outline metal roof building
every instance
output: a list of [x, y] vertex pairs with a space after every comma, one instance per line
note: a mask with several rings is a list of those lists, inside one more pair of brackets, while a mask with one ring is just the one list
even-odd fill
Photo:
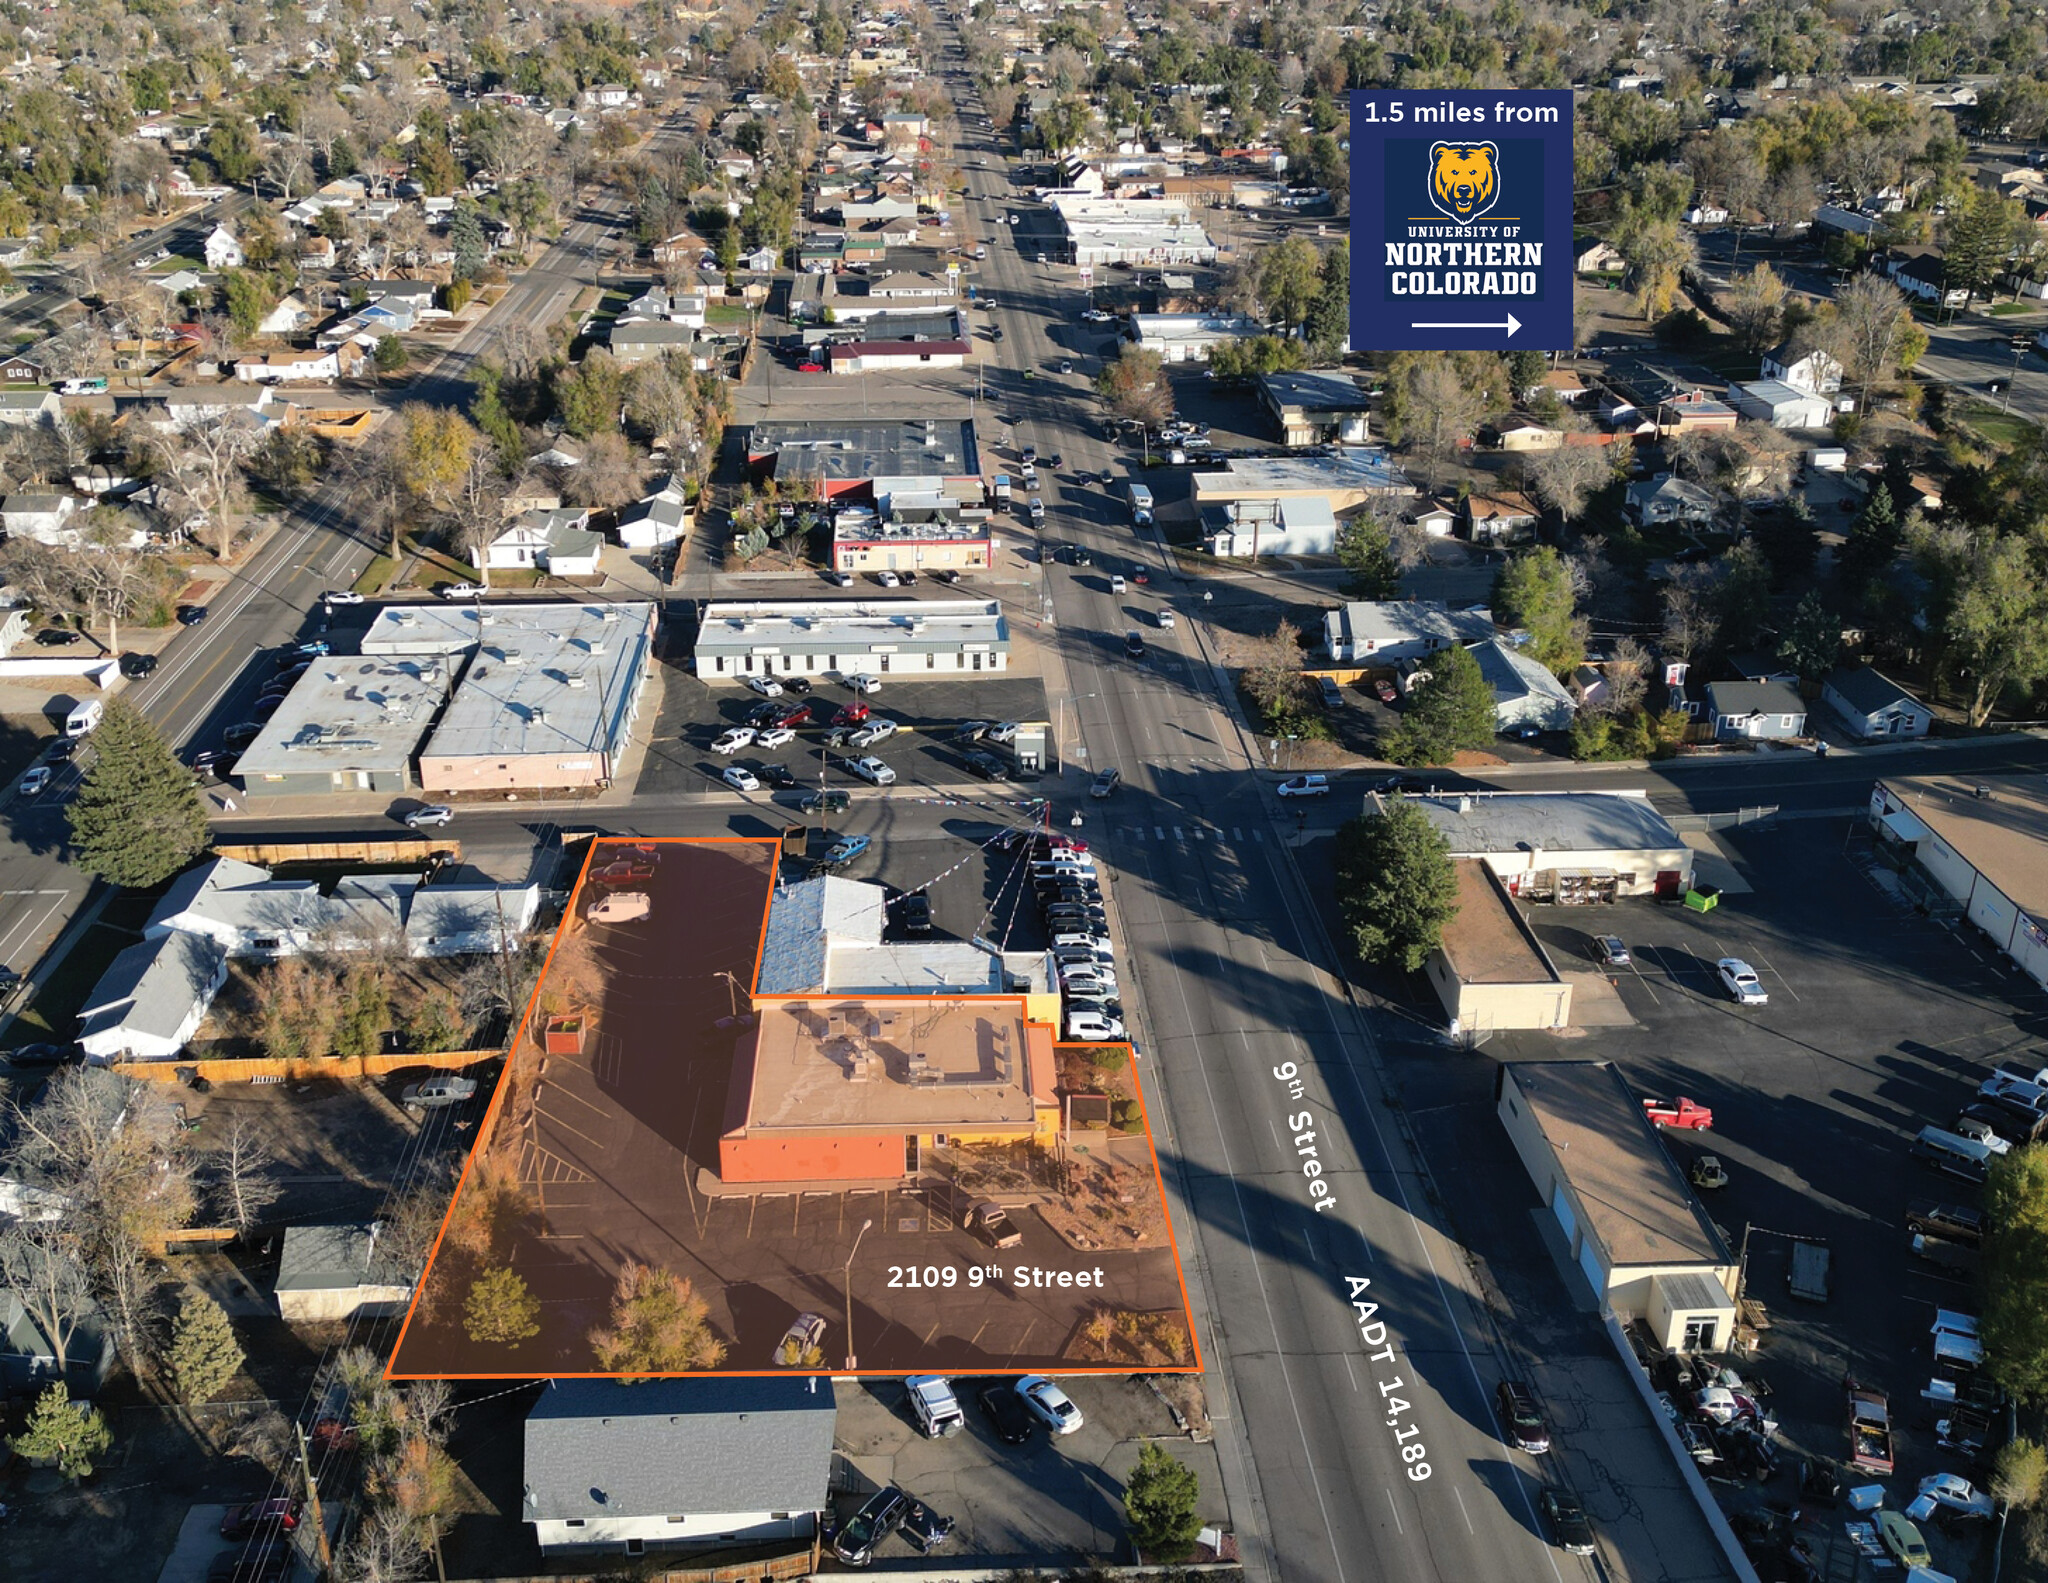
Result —
[[903, 680], [936, 679], [966, 672], [1000, 672], [1008, 669], [1010, 642], [1006, 618], [995, 599], [905, 599], [715, 602], [705, 608], [696, 641], [696, 671], [700, 680], [739, 679], [745, 675], [802, 676], [867, 674]]
[[[1692, 852], [1642, 791], [1595, 792], [1437, 793], [1411, 800], [1449, 842], [1451, 856], [1483, 859], [1512, 894], [1531, 899], [1550, 897], [1564, 902], [1634, 895], [1676, 893], [1689, 886], [1693, 870]], [[1368, 810], [1378, 801], [1369, 793]]]
[[236, 764], [251, 802], [279, 796], [351, 791], [404, 793], [415, 788], [412, 759], [451, 689], [451, 674], [446, 660], [434, 655], [390, 659], [368, 655], [317, 658]]

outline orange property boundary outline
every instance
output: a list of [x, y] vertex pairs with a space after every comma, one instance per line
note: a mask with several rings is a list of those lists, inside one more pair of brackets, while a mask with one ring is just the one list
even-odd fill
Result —
[[[749, 987], [750, 1000], [757, 1007], [822, 1001], [932, 1005], [935, 997], [922, 995], [825, 995], [817, 993], [761, 996], [757, 992], [784, 843], [777, 837], [591, 837], [563, 917], [506, 1052], [503, 1070], [462, 1168], [386, 1367], [387, 1380], [440, 1378], [473, 1380], [530, 1379], [542, 1374], [556, 1378], [621, 1378], [601, 1370], [568, 1371], [539, 1364], [470, 1371], [400, 1369], [399, 1363], [463, 1194], [470, 1189], [477, 1164], [491, 1145], [513, 1091], [522, 1041], [534, 1038], [535, 1019], [561, 949], [578, 922], [578, 907], [603, 849], [712, 848], [766, 849], [769, 861]], [[1190, 1357], [1188, 1362], [1032, 1360], [1031, 1369], [1060, 1374], [1203, 1373], [1204, 1366], [1145, 1091], [1133, 1046], [1126, 1039], [1107, 1046], [1122, 1048], [1132, 1094], [1137, 1101], [1167, 1252], [1171, 1260]], [[844, 1369], [825, 1363], [815, 1368], [727, 1368], [633, 1377], [688, 1378], [773, 1377], [807, 1373], [890, 1378], [929, 1372], [960, 1376], [1016, 1374], [1023, 1365], [950, 1366], [936, 1357], [928, 1365]], [[1044, 1029], [1046, 1023], [1029, 1021], [1029, 1001], [1024, 995], [976, 996], [945, 996], [948, 1004], [1013, 1005], [1027, 1028]], [[1052, 1028], [1054, 1048], [1104, 1048], [1058, 1039], [1056, 1025]], [[734, 1345], [746, 1345], [757, 1337], [734, 1337]]]

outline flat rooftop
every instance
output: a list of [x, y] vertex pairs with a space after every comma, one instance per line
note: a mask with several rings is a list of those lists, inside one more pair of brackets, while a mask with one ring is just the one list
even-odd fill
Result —
[[[974, 475], [982, 472], [974, 421], [966, 416], [925, 419], [851, 421], [780, 420], [753, 425], [746, 440], [748, 458], [754, 465], [772, 459], [777, 477], [816, 477], [828, 480], [865, 480], [878, 476]], [[943, 343], [916, 343], [924, 348]]]
[[358, 656], [317, 658], [238, 761], [237, 772], [251, 782], [273, 777], [347, 770], [404, 770], [450, 691], [449, 663], [438, 654], [404, 657]]
[[806, 652], [829, 652], [835, 644], [865, 652], [877, 642], [893, 642], [905, 653], [956, 648], [965, 641], [1007, 646], [1009, 633], [999, 603], [993, 600], [921, 599], [913, 598], [801, 601], [713, 602], [705, 607], [696, 642], [698, 653], [746, 653], [795, 645]]
[[1697, 1202], [1642, 1109], [1641, 1102], [1610, 1062], [1517, 1062], [1508, 1070], [1561, 1164], [1615, 1267], [1686, 1263], [1733, 1264], [1733, 1255]]
[[1641, 792], [1539, 792], [1531, 793], [1445, 793], [1411, 799], [1449, 841], [1453, 857], [1535, 850], [1562, 853], [1658, 851], [1683, 848], [1682, 838]]
[[1223, 472], [1199, 472], [1192, 475], [1192, 486], [1197, 503], [1209, 499], [1256, 497], [1265, 494], [1312, 491], [1413, 493], [1412, 484], [1383, 449], [1347, 449], [1328, 456], [1234, 459]]
[[1458, 884], [1458, 911], [1442, 931], [1442, 950], [1458, 980], [1467, 984], [1517, 985], [1561, 982], [1557, 972], [1513, 900], [1483, 861], [1467, 858], [1453, 861]]
[[[1933, 832], [1976, 870], [1988, 876], [2019, 909], [2036, 921], [2048, 920], [2048, 781], [2040, 776], [1935, 776], [1883, 777], [1882, 784]], [[1986, 787], [1991, 795], [1979, 798], [1974, 788]]]
[[992, 1006], [967, 1000], [854, 1000], [761, 1005], [756, 1027], [744, 1035], [737, 1050], [727, 1117], [746, 1135], [927, 1131], [974, 1126], [1032, 1127], [1038, 1106], [1055, 1104], [1052, 1030], [1026, 1025], [1021, 1005]]
[[1297, 408], [1306, 412], [1365, 410], [1370, 403], [1363, 387], [1349, 375], [1332, 372], [1269, 373], [1261, 378], [1267, 394], [1282, 408]]

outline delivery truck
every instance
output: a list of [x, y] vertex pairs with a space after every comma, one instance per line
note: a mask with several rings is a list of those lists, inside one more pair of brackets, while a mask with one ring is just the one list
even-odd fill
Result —
[[1133, 483], [1128, 485], [1133, 525], [1141, 527], [1150, 526], [1153, 522], [1153, 497], [1149, 487]]

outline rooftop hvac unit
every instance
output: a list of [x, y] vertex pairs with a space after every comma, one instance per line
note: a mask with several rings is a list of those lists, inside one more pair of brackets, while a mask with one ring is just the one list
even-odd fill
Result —
[[416, 624], [418, 618], [415, 612], [408, 610], [401, 610], [393, 613], [393, 618], [396, 625], [409, 626]]
[[601, 656], [607, 652], [607, 645], [603, 639], [593, 639], [587, 645], [587, 651], [593, 656]]
[[523, 664], [523, 655], [520, 650], [509, 648], [502, 650], [499, 661], [507, 667], [518, 668]]
[[531, 712], [529, 718], [531, 723], [539, 724], [547, 722], [547, 710], [543, 707], [535, 707]]
[[581, 672], [571, 673], [567, 678], [567, 685], [573, 689], [584, 689], [587, 685], [587, 676]]

